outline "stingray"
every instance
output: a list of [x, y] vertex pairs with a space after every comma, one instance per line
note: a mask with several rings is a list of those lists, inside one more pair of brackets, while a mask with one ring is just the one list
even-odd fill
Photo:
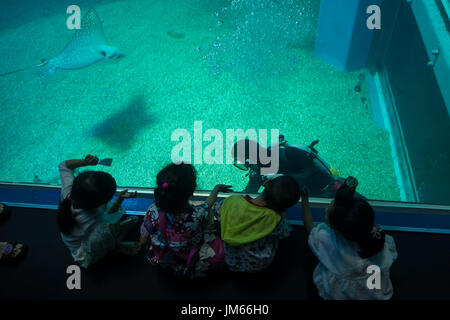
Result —
[[90, 8], [86, 15], [81, 21], [81, 29], [76, 30], [74, 36], [61, 53], [55, 57], [49, 60], [44, 60], [42, 64], [37, 66], [39, 75], [46, 75], [53, 74], [57, 69], [74, 70], [84, 68], [104, 59], [120, 58], [124, 56], [117, 48], [109, 45], [104, 33], [103, 27], [98, 14], [94, 8]]
[[[81, 28], [76, 30], [70, 42], [65, 47], [60, 54], [50, 59], [42, 59], [41, 63], [31, 68], [35, 68], [40, 76], [44, 76], [54, 74], [57, 69], [71, 70], [82, 69], [102, 60], [109, 59], [117, 59], [125, 56], [115, 47], [108, 44], [101, 21], [98, 14], [94, 8], [90, 8], [89, 10], [81, 21]], [[4, 76], [28, 69], [28, 67], [1, 74], [0, 76]]]

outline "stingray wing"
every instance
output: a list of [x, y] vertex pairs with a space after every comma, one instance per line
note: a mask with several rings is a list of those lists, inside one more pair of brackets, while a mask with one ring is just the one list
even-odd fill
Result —
[[47, 61], [47, 63], [38, 67], [40, 75], [45, 75], [54, 73], [56, 69], [66, 69], [70, 70], [83, 68], [92, 64], [105, 58], [106, 55], [101, 53], [102, 48], [114, 48], [109, 46], [104, 33], [102, 24], [98, 14], [94, 8], [91, 8], [82, 19], [80, 29], [76, 30], [70, 42], [65, 47], [63, 51], [57, 56]]
[[81, 23], [81, 28], [76, 30], [70, 42], [68, 43], [63, 51], [70, 50], [75, 52], [78, 48], [85, 47], [96, 47], [100, 45], [108, 45], [107, 41], [100, 18], [97, 12], [94, 8], [90, 8], [86, 15], [82, 18]]

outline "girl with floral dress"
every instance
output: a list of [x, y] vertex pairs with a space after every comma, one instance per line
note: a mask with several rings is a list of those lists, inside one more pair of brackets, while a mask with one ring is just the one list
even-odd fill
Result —
[[155, 191], [155, 201], [148, 209], [141, 228], [140, 244], [146, 247], [146, 258], [151, 264], [159, 266], [177, 275], [184, 275], [191, 278], [202, 276], [215, 265], [223, 264], [223, 249], [220, 239], [216, 234], [212, 215], [209, 210], [214, 203], [219, 192], [229, 192], [231, 186], [223, 185], [217, 185], [213, 190], [205, 203], [198, 205], [191, 205], [189, 199], [194, 193], [196, 186], [196, 172], [194, 167], [189, 164], [179, 163], [181, 164], [170, 164], [157, 174], [157, 187]]

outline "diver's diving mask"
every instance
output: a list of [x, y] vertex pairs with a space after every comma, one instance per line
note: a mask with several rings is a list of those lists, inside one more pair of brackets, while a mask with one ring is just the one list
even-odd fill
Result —
[[245, 161], [244, 162], [236, 160], [233, 161], [233, 165], [240, 170], [244, 171], [248, 171], [250, 168], [250, 166], [249, 159], [245, 159]]

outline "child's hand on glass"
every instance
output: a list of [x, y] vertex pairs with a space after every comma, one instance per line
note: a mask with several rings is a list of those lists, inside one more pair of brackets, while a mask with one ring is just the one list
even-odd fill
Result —
[[233, 187], [230, 185], [219, 184], [217, 185], [216, 185], [210, 194], [206, 201], [206, 204], [210, 207], [214, 204], [217, 198], [219, 192], [225, 192], [223, 193], [231, 192], [233, 191], [229, 188]]
[[128, 192], [127, 188], [126, 190], [121, 191], [118, 196], [118, 198], [122, 200], [130, 198], [135, 198], [137, 196], [137, 192], [136, 191], [132, 192]]
[[118, 211], [124, 199], [133, 198], [137, 196], [137, 191], [129, 193], [127, 189], [122, 191], [121, 191], [116, 199], [109, 209], [108, 212], [110, 214], [117, 212]]
[[233, 192], [232, 188], [231, 190], [232, 185], [229, 185], [219, 184], [214, 187], [214, 189], [218, 192], [225, 192], [223, 193]]

